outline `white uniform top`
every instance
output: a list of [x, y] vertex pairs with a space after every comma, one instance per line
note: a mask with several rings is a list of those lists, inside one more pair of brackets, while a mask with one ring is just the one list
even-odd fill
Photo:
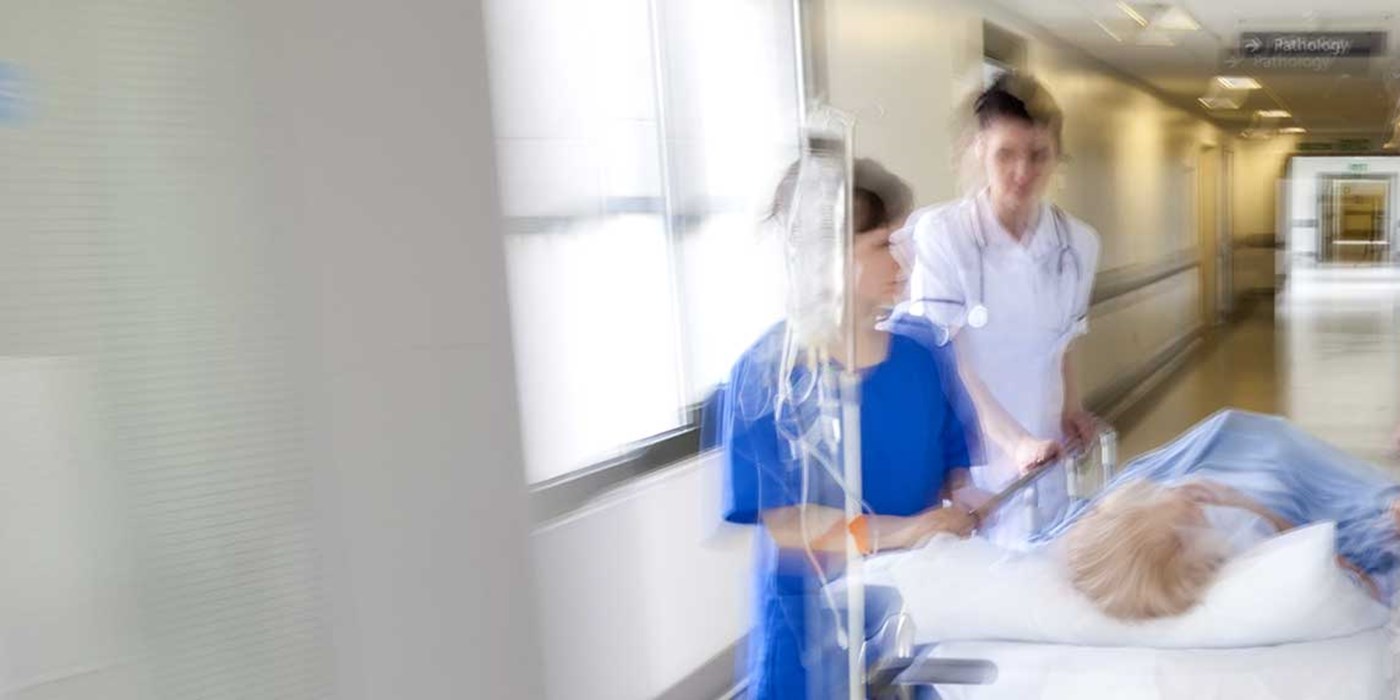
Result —
[[[895, 244], [904, 261], [913, 261], [908, 311], [929, 318], [952, 338], [961, 333], [971, 367], [1000, 405], [1031, 434], [1041, 439], [1060, 439], [1064, 395], [1062, 357], [1071, 340], [1087, 332], [1087, 315], [1099, 253], [1098, 235], [1091, 227], [1043, 203], [1027, 235], [1017, 242], [995, 219], [985, 191], [977, 196], [920, 210], [911, 215], [905, 228], [896, 234]], [[1066, 479], [1061, 466], [1058, 473], [1046, 475], [1018, 501], [1006, 504], [986, 532], [995, 543], [1019, 548], [1036, 529], [1050, 522], [1068, 502]], [[980, 488], [997, 492], [1017, 476], [1017, 467], [999, 447], [984, 439], [986, 465], [973, 466], [973, 479]], [[980, 305], [985, 307], [985, 323], [979, 328], [975, 310]]]

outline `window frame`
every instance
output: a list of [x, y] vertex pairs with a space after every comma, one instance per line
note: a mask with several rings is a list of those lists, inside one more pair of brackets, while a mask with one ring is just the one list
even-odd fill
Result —
[[530, 485], [530, 507], [534, 524], [539, 525], [568, 515], [625, 483], [658, 471], [679, 465], [702, 454], [701, 405], [694, 405], [688, 410], [689, 418], [682, 426], [631, 444], [623, 455]]
[[[532, 518], [536, 526], [570, 515], [624, 484], [659, 471], [677, 467], [702, 455], [713, 440], [707, 438], [706, 409], [720, 394], [722, 383], [704, 389], [705, 400], [678, 408], [684, 418], [679, 426], [620, 447], [623, 454], [537, 482], [527, 482]], [[683, 325], [685, 308], [683, 270], [679, 260], [683, 237], [705, 216], [725, 212], [724, 208], [699, 215], [676, 207], [678, 167], [668, 148], [675, 125], [667, 89], [668, 63], [662, 19], [664, 2], [650, 0], [651, 31], [661, 186], [661, 197], [619, 198], [607, 200], [607, 213], [661, 213], [670, 257], [672, 303], [677, 307], [676, 322]], [[791, 49], [796, 61], [794, 75], [798, 120], [804, 119], [807, 94], [825, 94], [825, 74], [810, 71], [816, 49], [810, 39], [822, 18], [804, 7], [801, 0], [792, 0], [789, 8], [794, 30]], [[505, 222], [507, 229], [519, 231], [540, 230], [541, 225], [556, 223], [551, 216], [544, 220], [515, 216]], [[682, 367], [690, 367], [694, 359], [682, 356]], [[689, 344], [681, 342], [681, 353], [688, 354]], [[684, 331], [676, 329], [684, 342]]]

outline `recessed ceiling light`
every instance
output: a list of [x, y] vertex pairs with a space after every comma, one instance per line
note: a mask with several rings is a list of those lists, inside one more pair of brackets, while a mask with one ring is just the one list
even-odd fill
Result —
[[1175, 41], [1165, 32], [1150, 28], [1139, 33], [1135, 39], [1136, 44], [1142, 46], [1171, 47], [1176, 45]]
[[1228, 89], [1245, 90], [1252, 90], [1261, 89], [1262, 85], [1255, 79], [1247, 76], [1217, 76], [1215, 79], [1221, 86]]
[[1172, 5], [1166, 8], [1153, 18], [1152, 23], [1156, 28], [1171, 31], [1196, 31], [1200, 29], [1200, 25], [1190, 14], [1180, 7]]
[[1222, 96], [1208, 96], [1197, 99], [1205, 108], [1212, 110], [1230, 110], [1237, 109], [1241, 106], [1239, 101]]
[[1119, 0], [1116, 4], [1118, 8], [1141, 26], [1145, 28], [1148, 24], [1148, 20], [1134, 8], [1126, 2]]
[[1264, 118], [1277, 118], [1282, 119], [1289, 118], [1293, 115], [1288, 111], [1279, 109], [1277, 110], [1257, 110], [1257, 116]]
[[1287, 127], [1279, 130], [1281, 134], [1301, 134], [1308, 133], [1306, 129], [1302, 127], [1298, 127]]
[[1117, 42], [1122, 43], [1123, 39], [1105, 23], [1103, 21], [1095, 20], [1095, 23], [1107, 34]]

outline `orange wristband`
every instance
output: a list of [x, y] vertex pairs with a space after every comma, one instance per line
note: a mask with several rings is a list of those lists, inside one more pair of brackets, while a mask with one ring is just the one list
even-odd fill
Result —
[[848, 529], [854, 539], [858, 551], [863, 555], [867, 556], [873, 553], [873, 548], [871, 539], [869, 522], [865, 515], [854, 518], [849, 524]]

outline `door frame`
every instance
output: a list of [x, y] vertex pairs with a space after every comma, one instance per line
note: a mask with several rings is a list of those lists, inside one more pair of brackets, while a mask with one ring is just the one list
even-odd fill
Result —
[[1323, 263], [1333, 263], [1333, 241], [1337, 233], [1339, 211], [1335, 208], [1337, 186], [1349, 182], [1379, 182], [1385, 185], [1386, 191], [1382, 199], [1381, 236], [1387, 243], [1386, 249], [1380, 257], [1384, 263], [1393, 259], [1395, 240], [1392, 229], [1392, 199], [1396, 196], [1397, 174], [1379, 174], [1336, 172], [1331, 173], [1320, 173], [1317, 177], [1318, 217], [1318, 262]]
[[[1196, 180], [1196, 192], [1194, 214], [1198, 234], [1201, 286], [1201, 316], [1204, 322], [1211, 325], [1222, 323], [1225, 319], [1221, 286], [1226, 280], [1219, 268], [1223, 261], [1219, 249], [1227, 242], [1222, 239], [1224, 195], [1223, 176], [1224, 165], [1222, 148], [1213, 144], [1200, 146], [1195, 172]], [[1208, 175], [1215, 179], [1211, 182]]]
[[1227, 319], [1233, 314], [1235, 305], [1233, 265], [1234, 235], [1233, 228], [1233, 209], [1235, 153], [1233, 149], [1226, 147], [1221, 150], [1221, 184], [1222, 192], [1219, 210], [1219, 223], [1217, 229], [1216, 264], [1217, 294], [1217, 323]]

